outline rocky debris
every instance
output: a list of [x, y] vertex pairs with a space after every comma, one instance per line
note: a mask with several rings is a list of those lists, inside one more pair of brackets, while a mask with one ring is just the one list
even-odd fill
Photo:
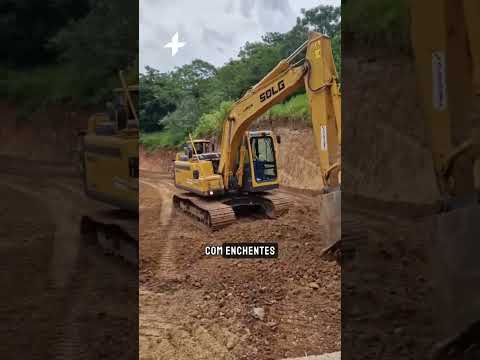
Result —
[[257, 319], [263, 321], [265, 317], [265, 312], [264, 308], [258, 307], [257, 308], [253, 308], [252, 312], [252, 316]]
[[231, 334], [230, 335], [227, 340], [226, 345], [226, 347], [228, 350], [232, 350], [236, 345], [238, 341], [237, 337], [235, 335]]
[[[340, 350], [340, 268], [336, 263], [320, 260], [320, 254], [324, 246], [322, 229], [318, 222], [318, 198], [314, 195], [288, 191], [296, 200], [296, 204], [290, 208], [289, 212], [276, 220], [240, 217], [238, 222], [220, 231], [211, 232], [181, 214], [174, 213], [170, 224], [159, 231], [157, 226], [159, 201], [157, 193], [148, 187], [140, 187], [141, 204], [150, 201], [158, 207], [145, 207], [141, 209], [142, 263], [140, 286], [168, 300], [158, 305], [151, 303], [152, 319], [158, 320], [168, 318], [167, 329], [181, 323], [181, 333], [190, 332], [200, 325], [213, 337], [221, 340], [222, 354], [226, 352], [234, 359], [280, 359], [284, 357], [297, 357], [306, 354], [328, 353]], [[204, 245], [220, 245], [233, 239], [243, 242], [278, 242], [280, 251], [279, 258], [274, 260], [230, 260], [219, 257], [204, 257]], [[185, 280], [173, 286], [161, 286], [156, 269], [163, 252], [165, 231], [170, 233], [175, 270]], [[146, 358], [169, 352], [162, 332], [158, 343], [156, 339], [144, 337], [145, 342], [152, 344], [144, 354]], [[198, 337], [192, 344], [205, 358], [220, 359], [219, 353], [204, 353], [209, 349], [216, 352], [218, 345]], [[163, 188], [168, 188], [168, 178], [145, 172], [146, 180], [153, 182], [160, 180]], [[179, 347], [169, 354], [183, 360], [188, 354]], [[147, 334], [156, 323], [142, 323]], [[320, 287], [315, 290], [306, 286], [311, 282], [316, 282]], [[259, 311], [253, 312], [255, 308], [264, 309]], [[144, 302], [140, 297], [140, 308]], [[168, 359], [166, 354], [161, 360]]]

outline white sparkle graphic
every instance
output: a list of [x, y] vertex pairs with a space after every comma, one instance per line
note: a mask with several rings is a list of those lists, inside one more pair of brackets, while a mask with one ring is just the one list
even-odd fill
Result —
[[179, 42], [179, 35], [177, 31], [173, 36], [170, 42], [165, 45], [164, 48], [171, 48], [172, 52], [172, 56], [175, 56], [180, 48], [185, 46], [187, 44], [184, 42]]

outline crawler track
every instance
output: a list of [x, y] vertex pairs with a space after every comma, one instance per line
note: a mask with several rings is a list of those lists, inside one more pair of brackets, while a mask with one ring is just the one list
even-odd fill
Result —
[[260, 207], [265, 214], [270, 218], [275, 218], [284, 214], [293, 204], [293, 200], [287, 195], [280, 193], [270, 193], [260, 194], [253, 196], [236, 196], [223, 199], [224, 200], [204, 199], [200, 198], [192, 194], [185, 193], [183, 194], [174, 194], [173, 201], [175, 208], [185, 213], [199, 221], [214, 231], [228, 226], [236, 221], [235, 210], [236, 207]]
[[128, 263], [137, 266], [139, 253], [138, 245], [139, 241], [138, 236], [138, 215], [133, 214], [120, 211], [105, 211], [99, 212], [93, 215], [83, 215], [81, 222], [81, 233], [84, 238], [96, 242], [102, 248], [105, 253], [120, 257]]
[[277, 217], [285, 214], [288, 210], [294, 203], [293, 199], [289, 196], [283, 193], [270, 193], [262, 196], [262, 198], [269, 202], [272, 210], [271, 217]]
[[235, 214], [231, 206], [221, 203], [223, 202], [206, 200], [187, 194], [174, 194], [173, 201], [175, 208], [180, 210], [209, 227], [214, 231], [234, 223], [236, 219]]

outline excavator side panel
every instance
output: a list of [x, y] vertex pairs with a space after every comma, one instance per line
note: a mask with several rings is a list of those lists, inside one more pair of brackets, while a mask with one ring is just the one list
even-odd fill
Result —
[[92, 134], [86, 134], [83, 140], [84, 180], [85, 191], [88, 196], [95, 199], [126, 210], [134, 211], [138, 211], [138, 138], [134, 136], [130, 137], [114, 136], [107, 136]]
[[194, 160], [188, 161], [180, 161], [176, 160], [174, 164], [175, 177], [174, 178], [176, 187], [183, 190], [189, 191], [198, 195], [208, 197], [218, 196], [224, 193], [224, 188], [222, 178], [219, 174], [214, 174], [212, 161], [206, 160], [202, 160], [198, 161]]

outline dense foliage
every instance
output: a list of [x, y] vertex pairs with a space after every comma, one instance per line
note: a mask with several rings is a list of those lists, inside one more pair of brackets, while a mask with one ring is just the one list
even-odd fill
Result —
[[138, 74], [138, 3], [127, 0], [55, 0], [47, 1], [5, 0], [1, 6], [0, 25], [0, 36], [4, 37], [1, 50], [0, 71], [7, 73], [7, 78], [2, 80], [2, 92], [19, 103], [29, 103], [35, 106], [41, 103], [65, 101], [80, 104], [97, 102], [114, 88], [119, 86], [117, 75], [118, 69], [127, 69], [129, 79], [136, 82]]
[[[218, 68], [202, 60], [195, 60], [190, 64], [179, 67], [168, 73], [160, 73], [157, 69], [147, 68], [140, 76], [140, 114], [142, 135], [140, 140], [149, 150], [159, 146], [175, 146], [181, 143], [189, 133], [199, 136], [213, 136], [218, 135], [220, 127], [233, 101], [239, 98], [273, 68], [281, 59], [286, 57], [305, 41], [309, 30], [321, 32], [331, 37], [337, 68], [340, 73], [341, 41], [340, 8], [329, 6], [320, 6], [307, 10], [303, 10], [294, 27], [288, 33], [266, 33], [259, 42], [248, 42], [240, 49], [237, 58]], [[307, 120], [309, 116], [307, 99], [303, 90], [301, 90], [285, 103], [272, 108], [267, 115], [271, 117], [295, 117]]]
[[408, 2], [411, 0], [344, 0], [342, 3], [343, 33], [347, 36], [345, 45], [354, 44], [369, 49], [373, 47], [388, 47], [405, 50], [410, 49], [409, 40], [409, 25]]

